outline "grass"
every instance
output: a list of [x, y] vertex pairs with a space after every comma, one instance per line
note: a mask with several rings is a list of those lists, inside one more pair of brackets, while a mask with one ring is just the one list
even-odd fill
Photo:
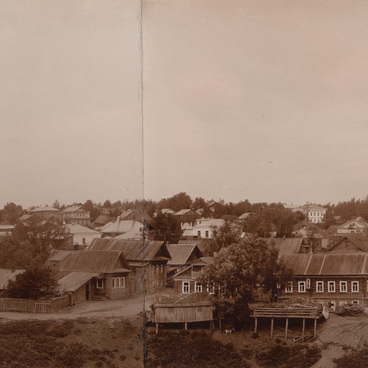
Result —
[[242, 368], [249, 368], [250, 366], [241, 355], [237, 352], [232, 344], [224, 344], [215, 340], [209, 335], [205, 333], [191, 332], [193, 333], [183, 332], [178, 333], [170, 332], [165, 332], [164, 336], [150, 336], [148, 343], [150, 355], [147, 367], [152, 368], [160, 367], [165, 368], [214, 368], [212, 367], [223, 368], [235, 367]]
[[364, 348], [357, 350], [353, 351], [350, 353], [340, 358], [336, 359], [334, 359], [334, 363], [336, 364], [336, 368], [364, 368], [368, 366], [368, 347], [364, 347]]
[[[42, 368], [81, 368], [85, 367], [118, 368], [122, 361], [125, 360], [125, 351], [112, 348], [103, 348], [97, 349], [87, 337], [91, 337], [90, 330], [95, 331], [96, 325], [94, 320], [89, 324], [85, 321], [74, 320], [54, 321], [46, 320], [48, 321], [16, 321], [0, 324], [0, 367], [13, 368], [31, 368], [35, 367]], [[133, 332], [134, 328], [131, 324], [122, 322], [118, 326], [120, 329], [113, 328], [107, 324], [104, 328], [105, 335], [111, 335], [111, 330], [115, 334], [125, 335]]]

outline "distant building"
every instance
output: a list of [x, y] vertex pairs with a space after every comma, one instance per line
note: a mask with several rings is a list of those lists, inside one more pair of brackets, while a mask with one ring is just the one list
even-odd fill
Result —
[[343, 224], [339, 226], [338, 226], [336, 230], [337, 234], [366, 233], [368, 229], [368, 225], [367, 221], [363, 218], [362, 217], [358, 217], [354, 219]]
[[294, 212], [301, 212], [306, 215], [309, 221], [313, 223], [321, 223], [325, 222], [325, 220], [327, 209], [323, 207], [316, 204], [305, 203], [307, 204], [301, 206], [292, 208], [293, 213]]
[[69, 206], [62, 211], [63, 215], [63, 218], [66, 224], [74, 224], [85, 225], [89, 224], [90, 220], [90, 213], [82, 208], [82, 206]]

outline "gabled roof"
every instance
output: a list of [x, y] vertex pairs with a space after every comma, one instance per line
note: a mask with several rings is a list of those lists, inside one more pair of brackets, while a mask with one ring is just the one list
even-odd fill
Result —
[[362, 217], [358, 217], [354, 219], [346, 222], [338, 227], [338, 229], [348, 229], [352, 227], [366, 228], [368, 227], [368, 223]]
[[240, 220], [243, 220], [249, 217], [251, 214], [250, 212], [245, 212], [247, 213], [244, 213], [240, 216], [239, 217]]
[[184, 209], [180, 210], [173, 215], [177, 216], [180, 216], [188, 214], [196, 214], [190, 209]]
[[82, 272], [68, 272], [65, 276], [58, 280], [59, 285], [59, 289], [60, 291], [73, 292], [75, 291], [85, 284], [93, 278], [98, 277], [98, 273]]
[[217, 227], [220, 227], [224, 225], [225, 224], [225, 220], [221, 219], [199, 219], [198, 222], [202, 222], [197, 224], [192, 228], [198, 229], [199, 228]]
[[199, 239], [191, 240], [187, 239], [189, 240], [179, 240], [179, 244], [196, 244], [203, 254], [204, 253], [208, 247], [208, 245], [211, 241], [211, 239]]
[[303, 238], [264, 238], [262, 239], [268, 243], [268, 244], [272, 245], [278, 250], [279, 254], [296, 254], [300, 253], [300, 249], [303, 241]]
[[25, 270], [18, 269], [16, 270], [7, 269], [1, 268], [0, 271], [0, 290], [4, 290], [7, 286], [8, 282], [11, 280], [15, 280], [16, 276], [19, 274], [24, 272]]
[[368, 254], [360, 253], [355, 253], [323, 254], [282, 254], [279, 259], [290, 268], [292, 269], [294, 275], [327, 276], [335, 275], [338, 276], [368, 274]]
[[78, 211], [88, 212], [86, 211], [84, 211], [81, 207], [83, 206], [70, 206], [66, 208], [61, 212], [66, 213], [70, 213]]
[[167, 247], [169, 251], [171, 258], [171, 260], [167, 264], [171, 266], [176, 265], [186, 265], [190, 260], [191, 255], [196, 255], [198, 259], [202, 256], [202, 252], [201, 252], [196, 244], [169, 244]]
[[350, 234], [343, 237], [338, 241], [334, 244], [333, 244], [329, 247], [328, 251], [330, 251], [338, 245], [347, 240], [354, 244], [355, 246], [364, 252], [368, 252], [368, 238], [365, 236], [357, 234]]
[[145, 242], [138, 240], [123, 240], [114, 238], [108, 239], [105, 238], [101, 239], [96, 238], [92, 242], [88, 250], [88, 251], [99, 250], [103, 251], [112, 250], [117, 250], [122, 251], [125, 257], [129, 261], [148, 261], [156, 259], [163, 259], [170, 260], [170, 254], [164, 242], [162, 241], [145, 241]]
[[100, 214], [94, 222], [95, 225], [104, 225], [113, 220], [113, 217], [109, 216], [111, 215], [104, 214]]
[[144, 225], [141, 223], [137, 221], [133, 220], [122, 220], [120, 216], [119, 216], [114, 223], [110, 223], [109, 225], [103, 227], [101, 230], [102, 233], [108, 233], [123, 234], [131, 231], [138, 230], [141, 228], [143, 229]]
[[99, 273], [124, 272], [129, 272], [129, 266], [122, 252], [118, 251], [68, 251], [70, 252], [62, 251], [52, 251], [49, 258], [46, 262], [45, 266], [52, 266], [52, 261], [59, 260], [59, 271], [80, 272]]
[[295, 209], [295, 210], [310, 211], [326, 211], [326, 208], [323, 207], [319, 205], [311, 203], [306, 203], [308, 204], [305, 204], [296, 208]]
[[194, 262], [192, 264], [185, 268], [181, 270], [174, 276], [175, 278], [186, 272], [186, 271], [190, 269], [194, 266], [196, 265], [205, 267], [214, 263], [214, 257], [201, 257], [201, 258]]
[[100, 233], [96, 231], [84, 226], [77, 224], [67, 224], [66, 226], [69, 230], [70, 234], [76, 234], [83, 233], [83, 234], [87, 233], [92, 235], [94, 234], [98, 234]]
[[61, 211], [59, 209], [51, 207], [37, 207], [33, 209], [27, 212], [31, 213], [48, 212], [60, 213]]
[[319, 235], [324, 237], [328, 237], [329, 235], [327, 232], [316, 225], [307, 220], [304, 220], [299, 222], [293, 226], [293, 232], [297, 232], [299, 230], [304, 230], [304, 228], [309, 231], [314, 231]]

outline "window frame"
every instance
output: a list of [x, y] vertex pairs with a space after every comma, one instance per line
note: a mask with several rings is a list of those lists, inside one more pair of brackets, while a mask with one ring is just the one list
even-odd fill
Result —
[[[348, 289], [348, 285], [347, 281], [340, 281], [339, 285], [340, 289], [340, 293], [347, 293]], [[345, 285], [344, 286], [344, 287], [341, 286]], [[342, 289], [346, 288], [345, 289], [345, 290]]]
[[306, 281], [298, 281], [298, 293], [306, 293]]
[[198, 282], [195, 282], [195, 292], [197, 293], [201, 293], [203, 291], [203, 287], [202, 283]]
[[182, 294], [189, 294], [190, 292], [190, 282], [188, 281], [183, 281], [182, 284]]
[[101, 278], [97, 278], [96, 283], [96, 288], [99, 289], [103, 289], [104, 287], [104, 280]]
[[293, 293], [293, 281], [287, 281], [286, 285], [285, 286], [285, 293]]
[[[336, 291], [336, 282], [334, 281], [328, 281], [328, 292], [331, 293], [335, 293]], [[333, 289], [332, 287], [333, 285]]]
[[[324, 281], [316, 281], [316, 292], [319, 293], [323, 293], [324, 291]], [[319, 289], [320, 286], [320, 291]]]
[[[359, 293], [359, 281], [351, 281], [351, 292], [354, 293]], [[356, 285], [356, 289], [355, 287]], [[355, 289], [357, 290], [354, 290]]]

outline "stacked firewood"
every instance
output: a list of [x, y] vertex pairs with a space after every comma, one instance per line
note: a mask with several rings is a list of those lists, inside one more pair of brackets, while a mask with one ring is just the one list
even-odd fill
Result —
[[336, 308], [336, 314], [342, 316], [348, 316], [357, 317], [361, 317], [366, 315], [364, 308], [363, 308], [358, 305], [349, 303], [350, 304], [345, 304], [341, 305]]

